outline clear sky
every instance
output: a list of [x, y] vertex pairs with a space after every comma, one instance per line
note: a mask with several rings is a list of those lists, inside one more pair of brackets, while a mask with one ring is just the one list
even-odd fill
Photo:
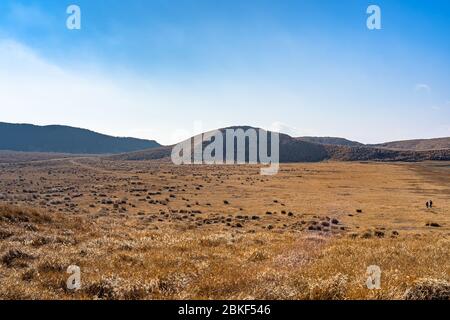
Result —
[[[0, 0], [0, 122], [72, 125], [114, 135], [148, 138], [167, 144], [201, 131], [232, 125], [250, 125], [279, 130], [294, 135], [338, 136], [369, 143], [403, 139], [450, 136], [450, 0], [282, 0], [29, 0]], [[76, 3], [81, 9], [81, 30], [67, 30], [66, 25], [66, 7]], [[366, 26], [367, 8], [371, 3], [381, 7], [382, 30], [369, 30]]]

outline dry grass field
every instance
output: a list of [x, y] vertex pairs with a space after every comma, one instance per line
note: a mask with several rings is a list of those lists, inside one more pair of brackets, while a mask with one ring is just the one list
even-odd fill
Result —
[[[166, 162], [147, 161], [137, 162], [113, 161], [91, 158], [72, 158], [0, 165], [0, 299], [433, 299], [450, 299], [450, 163], [442, 162], [412, 163], [375, 163], [329, 162], [306, 164], [284, 164], [276, 176], [260, 176], [258, 166], [174, 166]], [[82, 288], [74, 293], [66, 288], [67, 268], [70, 264], [81, 267]], [[366, 286], [366, 268], [377, 264], [382, 270], [380, 290], [369, 290]], [[426, 209], [425, 202], [433, 199], [433, 209]]]

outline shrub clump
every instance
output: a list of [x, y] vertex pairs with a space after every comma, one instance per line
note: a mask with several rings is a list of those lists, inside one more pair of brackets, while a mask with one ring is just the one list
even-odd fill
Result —
[[341, 300], [345, 299], [347, 291], [348, 281], [348, 276], [339, 273], [333, 277], [320, 281], [310, 287], [310, 299], [315, 300]]
[[450, 282], [443, 280], [438, 279], [424, 278], [416, 281], [413, 286], [407, 289], [404, 295], [404, 300], [450, 300]]
[[154, 293], [157, 287], [157, 284], [151, 283], [130, 282], [117, 277], [106, 277], [88, 286], [84, 291], [95, 299], [110, 300], [140, 300], [148, 298]]
[[29, 266], [25, 263], [25, 260], [31, 260], [35, 259], [35, 257], [20, 250], [16, 249], [11, 249], [2, 257], [1, 262], [9, 268], [15, 267], [22, 268]]

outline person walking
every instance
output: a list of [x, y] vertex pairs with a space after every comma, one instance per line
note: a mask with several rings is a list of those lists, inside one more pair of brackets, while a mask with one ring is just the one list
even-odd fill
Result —
[[427, 200], [426, 204], [427, 210], [429, 207], [429, 202]]
[[429, 202], [429, 206], [431, 209], [433, 205], [433, 201], [431, 199]]

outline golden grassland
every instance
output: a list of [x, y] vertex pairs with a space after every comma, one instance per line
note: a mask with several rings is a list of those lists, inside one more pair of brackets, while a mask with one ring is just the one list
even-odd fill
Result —
[[[277, 176], [260, 176], [257, 166], [175, 166], [162, 162], [128, 162], [83, 158], [0, 165], [0, 299], [450, 299], [450, 163], [428, 163], [408, 164], [329, 162], [310, 164], [284, 164]], [[78, 265], [81, 269], [82, 288], [74, 293], [66, 288], [68, 265]], [[379, 265], [382, 271], [380, 291], [366, 288], [366, 268], [371, 265]], [[428, 210], [424, 203], [433, 199], [434, 207]]]

